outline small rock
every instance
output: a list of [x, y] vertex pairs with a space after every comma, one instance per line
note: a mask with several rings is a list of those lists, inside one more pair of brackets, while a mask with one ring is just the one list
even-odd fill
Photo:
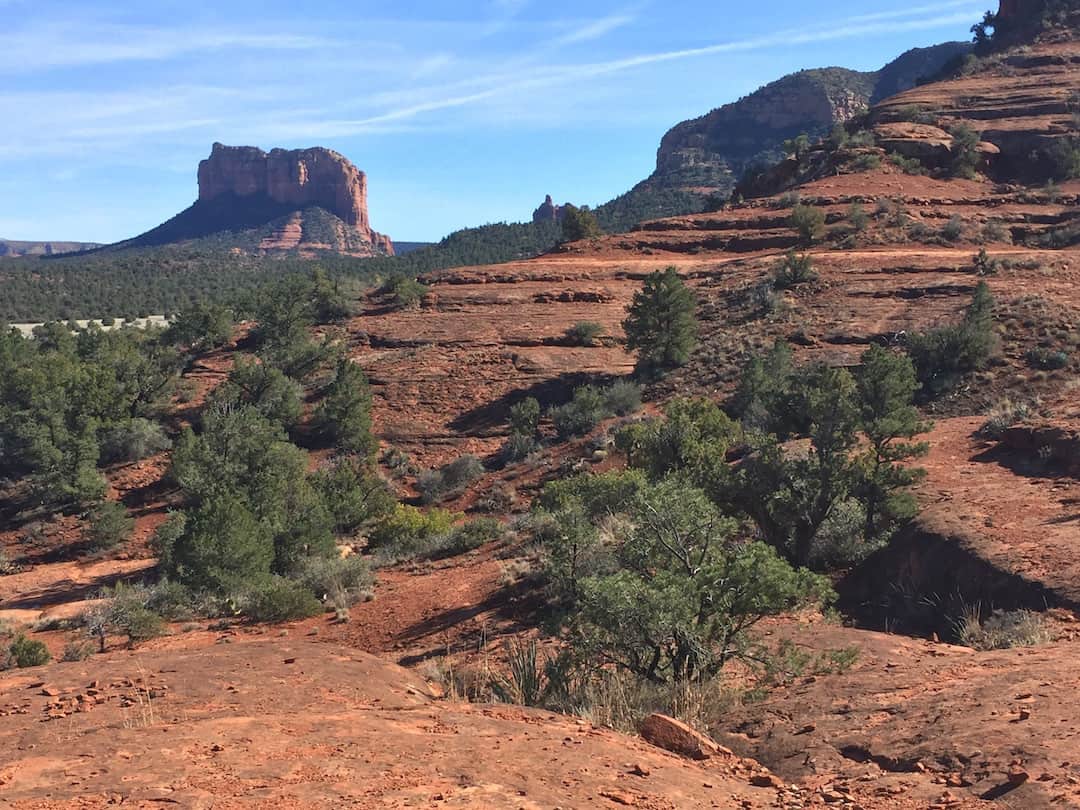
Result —
[[1030, 780], [1030, 775], [1025, 769], [1013, 767], [1008, 774], [1008, 781], [1010, 785], [1018, 786], [1023, 784]]
[[601, 791], [600, 796], [614, 803], [625, 806], [635, 806], [637, 803], [637, 798], [631, 794], [619, 791]]
[[780, 778], [773, 774], [765, 772], [752, 775], [750, 780], [750, 784], [755, 787], [783, 789], [786, 784]]
[[642, 765], [639, 763], [635, 763], [630, 769], [630, 773], [642, 777], [647, 777], [651, 774], [651, 770], [647, 767]]

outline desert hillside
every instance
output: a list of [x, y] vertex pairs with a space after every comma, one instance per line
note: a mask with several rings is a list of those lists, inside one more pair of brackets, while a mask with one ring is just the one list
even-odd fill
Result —
[[[1080, 806], [1078, 671], [1080, 613], [1080, 40], [1070, 3], [1001, 4], [995, 35], [929, 81], [840, 116], [831, 106], [816, 137], [788, 144], [787, 157], [749, 176], [710, 212], [646, 221], [624, 234], [589, 234], [535, 258], [345, 285], [322, 271], [266, 286], [240, 315], [212, 299], [185, 309], [166, 331], [72, 332], [59, 323], [0, 342], [0, 670], [0, 805], [15, 808], [178, 807], [775, 808], [1048, 808]], [[233, 193], [235, 176], [205, 171], [208, 198]]]

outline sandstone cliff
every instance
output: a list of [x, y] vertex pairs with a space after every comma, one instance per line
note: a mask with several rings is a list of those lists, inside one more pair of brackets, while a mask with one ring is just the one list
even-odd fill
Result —
[[194, 204], [154, 229], [132, 239], [106, 247], [105, 251], [179, 244], [198, 244], [213, 251], [228, 250], [257, 255], [285, 254], [310, 257], [325, 253], [337, 253], [362, 258], [394, 254], [394, 247], [390, 238], [372, 230], [368, 216], [366, 175], [338, 153], [322, 148], [289, 151], [277, 148], [268, 153], [253, 147], [230, 147], [215, 142], [210, 157], [200, 163], [198, 171], [199, 197]]
[[835, 68], [801, 71], [764, 86], [747, 97], [714, 110], [702, 117], [680, 123], [665, 135], [658, 150], [656, 171], [643, 185], [654, 188], [677, 188], [727, 192], [746, 169], [757, 162], [771, 162], [780, 157], [781, 142], [805, 132], [813, 136], [826, 134], [835, 124], [845, 122], [878, 100], [914, 86], [919, 78], [935, 74], [949, 61], [971, 50], [967, 43], [947, 43], [936, 47], [911, 50], [874, 73]]
[[292, 150], [275, 149], [268, 153], [254, 147], [231, 147], [215, 142], [209, 158], [201, 162], [198, 170], [199, 202], [208, 202], [229, 194], [242, 198], [261, 196], [281, 205], [299, 209], [315, 206], [323, 208], [354, 229], [381, 252], [392, 254], [393, 248], [389, 238], [372, 231], [368, 215], [366, 175], [339, 153], [323, 148]]

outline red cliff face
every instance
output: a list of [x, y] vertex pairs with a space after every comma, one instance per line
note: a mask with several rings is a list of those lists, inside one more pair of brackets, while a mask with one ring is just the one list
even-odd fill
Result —
[[381, 250], [393, 254], [391, 239], [371, 230], [368, 214], [366, 175], [343, 156], [331, 150], [319, 147], [302, 150], [275, 149], [268, 153], [254, 147], [232, 147], [214, 143], [210, 157], [200, 163], [198, 174], [200, 201], [207, 201], [228, 193], [243, 197], [259, 194], [279, 203], [298, 207], [319, 206], [332, 213]]
[[1021, 0], [1001, 0], [998, 15], [999, 19], [1008, 19], [1020, 17], [1022, 4]]

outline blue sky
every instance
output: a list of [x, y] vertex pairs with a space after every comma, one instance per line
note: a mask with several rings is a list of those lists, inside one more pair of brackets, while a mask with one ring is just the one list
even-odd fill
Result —
[[98, 2], [94, 0], [0, 0], [0, 238], [113, 241], [143, 232], [188, 206], [197, 196], [196, 167], [214, 142], [288, 148], [322, 145], [339, 150], [368, 173], [372, 225], [400, 240], [434, 240], [461, 226], [527, 219], [546, 193], [580, 204], [597, 204], [618, 195], [651, 172], [660, 137], [670, 126], [746, 94], [764, 83], [801, 68], [835, 65], [874, 70], [906, 49], [966, 37], [990, 0], [833, 0], [825, 4], [791, 0], [750, 3], [709, 0], [498, 0], [370, 2], [366, 0], [273, 0]]

